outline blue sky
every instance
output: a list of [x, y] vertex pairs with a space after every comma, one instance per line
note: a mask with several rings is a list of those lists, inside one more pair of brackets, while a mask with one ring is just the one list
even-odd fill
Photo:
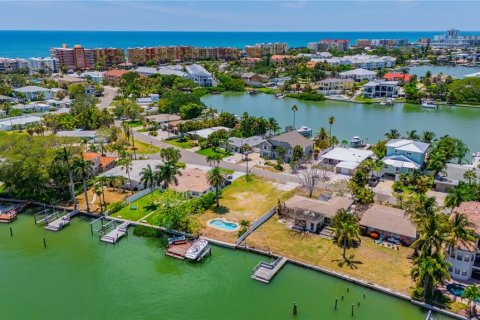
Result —
[[389, 31], [426, 31], [443, 30], [453, 27], [463, 30], [480, 30], [478, 15], [480, 11], [480, 1], [430, 1], [426, 0], [370, 1], [363, 0], [349, 1], [318, 1], [299, 0], [291, 1], [210, 1], [204, 0], [186, 1], [9, 1], [0, 1], [1, 15], [0, 30], [120, 30], [142, 31], [146, 30], [165, 31]]

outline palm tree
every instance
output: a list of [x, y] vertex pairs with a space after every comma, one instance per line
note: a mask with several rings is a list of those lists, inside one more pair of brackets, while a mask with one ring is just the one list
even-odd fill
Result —
[[177, 175], [181, 176], [182, 175], [180, 171], [174, 164], [170, 162], [167, 162], [162, 165], [155, 166], [157, 170], [155, 174], [157, 184], [160, 185], [164, 184], [163, 185], [164, 188], [167, 189], [169, 185], [173, 183], [178, 186], [178, 182]]
[[295, 105], [294, 104], [291, 108], [291, 109], [293, 112], [293, 128], [295, 128], [295, 115], [298, 110], [298, 107]]
[[99, 204], [101, 213], [103, 214], [103, 205], [102, 201], [103, 187], [101, 184], [97, 183], [95, 183], [94, 186], [94, 192], [98, 198], [99, 200]]
[[357, 217], [349, 213], [344, 209], [339, 209], [333, 218], [333, 223], [334, 237], [337, 244], [343, 248], [342, 256], [346, 262], [347, 261], [346, 254], [346, 248], [353, 246], [355, 242], [360, 242], [360, 229]]
[[329, 136], [326, 131], [325, 128], [322, 127], [318, 132], [315, 138], [315, 140], [326, 140]]
[[148, 187], [151, 191], [152, 193], [156, 182], [155, 175], [155, 173], [150, 164], [148, 164], [146, 168], [143, 168], [140, 174], [141, 178], [140, 182], [143, 184], [144, 188]]
[[221, 155], [216, 153], [217, 154], [212, 154], [207, 156], [206, 160], [210, 165], [214, 166], [218, 166], [219, 162], [221, 161], [222, 157]]
[[130, 173], [132, 169], [132, 159], [131, 157], [127, 155], [127, 156], [120, 158], [117, 162], [117, 164], [121, 166], [121, 170], [125, 170], [126, 175], [127, 174], [131, 191], [133, 195], [132, 181], [130, 175]]
[[81, 178], [83, 186], [84, 193], [86, 204], [86, 208], [87, 212], [90, 212], [90, 208], [88, 198], [88, 187], [87, 182], [90, 177], [93, 176], [93, 163], [90, 161], [85, 160], [81, 158], [75, 158], [73, 162], [73, 166], [75, 174]]
[[467, 299], [469, 303], [468, 306], [469, 315], [471, 316], [473, 312], [472, 307], [472, 302], [476, 304], [476, 301], [478, 301], [480, 297], [480, 286], [476, 285], [477, 284], [473, 284], [466, 287], [461, 297]]
[[329, 135], [331, 138], [332, 128], [333, 124], [337, 121], [336, 120], [334, 116], [330, 116], [328, 119], [329, 127]]
[[435, 133], [431, 131], [423, 131], [421, 137], [420, 141], [427, 143], [432, 143], [432, 142], [435, 138]]
[[396, 129], [390, 129], [390, 131], [385, 134], [385, 137], [388, 139], [399, 139], [401, 136], [398, 130]]
[[418, 135], [417, 130], [410, 130], [412, 131], [407, 131], [406, 134], [405, 138], [411, 140], [420, 140], [420, 136]]
[[278, 122], [275, 118], [271, 117], [267, 119], [268, 123], [268, 127], [271, 134], [273, 133], [274, 134], [280, 130], [280, 126]]
[[224, 173], [220, 167], [216, 166], [209, 171], [208, 170], [207, 177], [208, 183], [213, 187], [215, 188], [216, 196], [216, 203], [217, 209], [219, 206], [219, 188], [224, 185], [227, 179]]
[[456, 244], [459, 240], [468, 241], [474, 241], [475, 239], [474, 234], [474, 230], [472, 229], [472, 225], [468, 219], [462, 214], [457, 212], [450, 216], [448, 229], [448, 233], [446, 239], [448, 246], [448, 251], [451, 252]]
[[74, 169], [73, 165], [74, 155], [69, 148], [68, 150], [67, 147], [63, 147], [62, 149], [58, 151], [53, 161], [53, 162], [65, 167], [68, 173], [69, 185], [71, 194], [71, 198], [74, 205], [74, 209], [77, 210], [77, 204], [75, 194], [75, 188], [73, 178], [73, 169]]
[[456, 188], [451, 188], [448, 190], [448, 194], [444, 201], [444, 203], [447, 208], [451, 208], [451, 209], [453, 213], [454, 208], [458, 207], [461, 203], [465, 201], [465, 197], [464, 192], [462, 189]]
[[423, 299], [428, 302], [432, 299], [435, 287], [440, 283], [448, 279], [450, 279], [450, 275], [448, 269], [449, 264], [445, 260], [445, 258], [443, 254], [438, 253], [433, 255], [422, 258], [420, 257], [416, 259], [414, 266], [412, 269], [412, 276], [417, 282], [417, 289], [421, 289], [423, 295]]
[[463, 176], [466, 180], [468, 180], [469, 185], [472, 185], [472, 181], [476, 180], [477, 176], [476, 171], [472, 169], [467, 171], [466, 171]]
[[181, 157], [181, 153], [180, 150], [173, 147], [168, 147], [160, 150], [160, 155], [161, 159], [165, 162], [169, 162], [175, 164], [179, 161]]

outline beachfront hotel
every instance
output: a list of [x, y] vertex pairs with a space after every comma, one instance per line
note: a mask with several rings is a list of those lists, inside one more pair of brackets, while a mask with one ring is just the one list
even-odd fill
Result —
[[258, 43], [254, 45], [249, 45], [245, 46], [245, 51], [248, 56], [254, 58], [259, 58], [263, 56], [272, 55], [282, 55], [288, 53], [288, 43]]
[[226, 60], [239, 59], [242, 54], [240, 49], [227, 47], [217, 47], [203, 48], [188, 46], [157, 46], [155, 47], [141, 47], [129, 48], [127, 49], [128, 59], [129, 62], [136, 65], [142, 65], [150, 61], [160, 62], [179, 61], [206, 60], [213, 59]]
[[92, 69], [96, 63], [100, 64], [104, 67], [110, 67], [125, 62], [125, 54], [123, 49], [117, 48], [102, 48], [86, 49], [80, 45], [76, 45], [71, 48], [64, 44], [63, 43], [62, 47], [50, 49], [50, 57], [58, 59], [59, 65], [65, 66], [68, 70], [79, 70]]

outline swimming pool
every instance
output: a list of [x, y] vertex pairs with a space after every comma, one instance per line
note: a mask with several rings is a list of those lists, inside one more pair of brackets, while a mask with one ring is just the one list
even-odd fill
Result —
[[461, 297], [465, 289], [465, 286], [457, 283], [450, 283], [452, 284], [448, 284], [446, 287], [448, 291], [449, 292], [455, 296], [460, 297]]
[[238, 230], [239, 228], [238, 224], [236, 223], [221, 219], [211, 219], [207, 224], [208, 226], [219, 229], [225, 231], [230, 232]]

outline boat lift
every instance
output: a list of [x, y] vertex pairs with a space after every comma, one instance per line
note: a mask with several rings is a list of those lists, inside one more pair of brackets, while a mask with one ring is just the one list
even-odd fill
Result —
[[[109, 243], [114, 244], [119, 241], [119, 239], [126, 235], [128, 236], [128, 230], [129, 222], [121, 222], [114, 220], [108, 220], [104, 217], [100, 217], [90, 223], [92, 237], [94, 234], [98, 234], [100, 240]], [[102, 223], [99, 225], [98, 223]]]

